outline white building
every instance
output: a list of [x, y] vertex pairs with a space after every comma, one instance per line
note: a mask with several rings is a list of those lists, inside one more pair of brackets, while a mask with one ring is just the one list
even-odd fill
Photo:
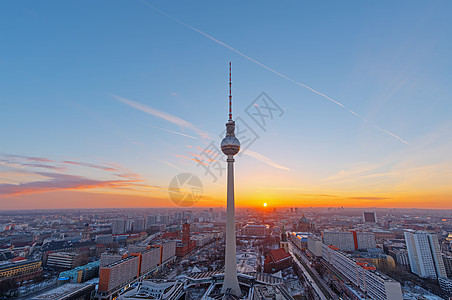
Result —
[[350, 254], [347, 254], [324, 244], [322, 246], [322, 258], [330, 264], [346, 277], [352, 283], [361, 290], [368, 295], [370, 299], [385, 300], [402, 300], [403, 296], [400, 283], [387, 276], [384, 275], [375, 270], [375, 267], [355, 260]]
[[47, 261], [47, 266], [70, 269], [74, 268], [80, 265], [81, 257], [81, 255], [74, 252], [56, 252], [48, 254]]
[[122, 259], [123, 257], [122, 255], [118, 254], [106, 253], [102, 253], [100, 259], [100, 267], [104, 267]]
[[143, 218], [137, 218], [133, 220], [133, 232], [141, 232], [145, 230], [145, 219]]
[[192, 236], [192, 240], [196, 241], [196, 246], [198, 247], [202, 247], [207, 244], [211, 242], [214, 238], [215, 237], [211, 234], [198, 234], [200, 235]]
[[355, 245], [352, 233], [351, 232], [329, 231], [325, 231], [322, 233], [323, 237], [323, 243], [327, 245], [332, 245], [338, 248], [342, 251], [354, 251], [355, 249]]
[[342, 251], [354, 251], [358, 249], [371, 249], [376, 248], [376, 242], [374, 233], [370, 232], [344, 231], [331, 231], [327, 230], [322, 233], [323, 237], [323, 243], [328, 245], [332, 245], [338, 248]]
[[315, 256], [317, 257], [321, 257], [322, 255], [322, 243], [320, 239], [318, 237], [311, 235], [312, 236], [308, 236], [307, 243], [307, 247], [310, 252], [311, 253]]
[[125, 224], [126, 220], [124, 219], [114, 219], [112, 223], [112, 233], [115, 234], [121, 234], [125, 233]]
[[[376, 241], [374, 233], [370, 232], [356, 232], [357, 245], [357, 249], [371, 249], [376, 248]], [[350, 233], [354, 234], [354, 232], [352, 232]]]
[[411, 270], [414, 273], [423, 278], [431, 278], [436, 279], [440, 277], [447, 277], [445, 268], [437, 236], [423, 231], [406, 230], [404, 233], [409, 259]]

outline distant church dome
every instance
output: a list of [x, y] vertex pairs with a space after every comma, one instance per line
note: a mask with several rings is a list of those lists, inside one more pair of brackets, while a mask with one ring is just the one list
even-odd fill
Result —
[[308, 224], [310, 224], [310, 222], [304, 215], [303, 213], [303, 216], [300, 218], [299, 223]]

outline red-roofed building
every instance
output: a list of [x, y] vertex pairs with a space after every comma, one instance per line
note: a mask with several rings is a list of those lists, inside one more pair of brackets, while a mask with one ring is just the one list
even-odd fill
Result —
[[292, 256], [286, 252], [283, 248], [280, 248], [275, 250], [271, 250], [267, 256], [266, 257], [264, 263], [264, 272], [267, 273], [274, 273], [292, 266], [293, 260], [292, 261]]
[[162, 236], [161, 238], [164, 239], [179, 239], [180, 237], [180, 231], [176, 231], [172, 232], [165, 232]]

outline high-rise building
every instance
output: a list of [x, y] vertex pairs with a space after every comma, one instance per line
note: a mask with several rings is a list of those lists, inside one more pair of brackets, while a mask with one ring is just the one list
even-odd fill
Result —
[[374, 233], [370, 232], [362, 232], [352, 231], [353, 237], [354, 237], [355, 245], [356, 249], [371, 249], [376, 248], [376, 241]]
[[362, 232], [352, 231], [348, 232], [342, 231], [331, 231], [327, 230], [322, 233], [323, 237], [323, 243], [328, 245], [332, 245], [338, 248], [342, 251], [354, 251], [360, 249], [369, 249], [376, 248], [376, 242], [374, 234], [371, 232]]
[[161, 221], [158, 223], [168, 225], [170, 224], [170, 216], [168, 215], [161, 215], [159, 219]]
[[322, 242], [317, 236], [310, 235], [307, 239], [307, 249], [310, 254], [315, 257], [321, 257], [322, 255]]
[[443, 262], [445, 266], [446, 273], [448, 278], [452, 278], [452, 255], [444, 253], [442, 254], [443, 260]]
[[143, 218], [137, 218], [133, 220], [133, 232], [141, 232], [145, 230], [145, 219]]
[[169, 261], [174, 260], [176, 253], [176, 242], [174, 241], [170, 241], [157, 246], [161, 248], [160, 257], [160, 264], [164, 264], [168, 262]]
[[156, 224], [157, 224], [157, 219], [156, 215], [148, 215], [146, 219], [146, 228], [149, 228], [151, 225]]
[[123, 259], [123, 255], [118, 254], [106, 253], [102, 253], [100, 259], [100, 267], [104, 267], [122, 259]]
[[353, 251], [355, 250], [355, 246], [353, 238], [353, 235], [349, 232], [329, 231], [325, 231], [323, 232], [322, 233], [323, 239], [323, 243], [327, 245], [332, 245], [338, 248], [342, 251]]
[[125, 284], [126, 283], [131, 281], [139, 276], [140, 258], [139, 256], [130, 256], [126, 258], [113, 263], [107, 266], [100, 268], [99, 277], [99, 282], [98, 291], [101, 292], [107, 293]]
[[237, 273], [236, 248], [235, 210], [234, 189], [234, 156], [240, 151], [240, 142], [235, 136], [235, 123], [232, 118], [231, 70], [231, 62], [229, 68], [229, 119], [226, 125], [226, 136], [221, 143], [221, 149], [224, 154], [227, 155], [227, 163], [228, 167], [227, 174], [227, 211], [226, 234], [225, 267], [225, 273], [223, 285], [221, 291], [223, 293], [228, 293], [240, 297], [242, 293], [238, 281]]
[[191, 221], [193, 219], [193, 215], [191, 211], [184, 211], [183, 214], [183, 220], [187, 221], [187, 220]]
[[377, 219], [376, 214], [375, 212], [368, 212], [364, 211], [363, 214], [363, 219], [365, 223], [377, 223]]
[[141, 253], [141, 260], [140, 275], [144, 274], [149, 272], [157, 267], [160, 261], [161, 252], [161, 248], [151, 248]]
[[403, 296], [400, 283], [385, 275], [378, 272], [375, 267], [368, 263], [357, 260], [350, 255], [338, 250], [337, 248], [323, 244], [322, 247], [322, 257], [326, 262], [330, 264], [342, 274], [352, 283], [364, 292], [371, 299], [402, 300]]
[[130, 219], [126, 219], [125, 222], [124, 232], [127, 233], [133, 232], [133, 228], [134, 220]]
[[447, 278], [446, 271], [441, 253], [440, 247], [437, 236], [424, 231], [406, 230], [404, 233], [409, 259], [411, 271], [417, 275], [424, 278], [431, 278], [435, 279], [440, 277]]
[[124, 219], [114, 219], [112, 223], [112, 233], [115, 234], [121, 234], [125, 233], [125, 224], [126, 220]]
[[179, 211], [180, 212], [175, 212], [174, 215], [174, 220], [175, 220], [179, 221], [183, 219], [183, 212]]

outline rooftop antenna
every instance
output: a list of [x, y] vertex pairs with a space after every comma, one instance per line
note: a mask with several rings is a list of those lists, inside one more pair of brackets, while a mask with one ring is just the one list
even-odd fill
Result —
[[231, 62], [229, 62], [229, 120], [232, 120], [232, 99], [231, 84], [232, 86], [231, 77]]

